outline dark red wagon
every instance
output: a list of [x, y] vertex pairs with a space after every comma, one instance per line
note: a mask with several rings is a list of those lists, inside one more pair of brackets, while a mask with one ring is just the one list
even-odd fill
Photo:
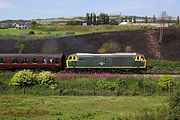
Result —
[[64, 69], [66, 63], [65, 62], [65, 58], [64, 54], [0, 54], [0, 69], [37, 69], [54, 70], [59, 70]]

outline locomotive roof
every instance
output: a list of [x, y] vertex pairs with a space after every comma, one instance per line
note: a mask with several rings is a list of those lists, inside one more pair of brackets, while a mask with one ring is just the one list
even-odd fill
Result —
[[141, 55], [143, 54], [133, 53], [110, 53], [100, 54], [86, 53], [77, 53], [74, 55], [86, 57], [85, 56], [87, 57], [98, 56], [107, 56], [112, 57], [121, 56], [124, 57], [122, 56], [126, 57], [131, 56]]
[[45, 57], [60, 57], [63, 55], [61, 54], [0, 54], [0, 57], [22, 57], [20, 56], [25, 57], [42, 57], [40, 56]]

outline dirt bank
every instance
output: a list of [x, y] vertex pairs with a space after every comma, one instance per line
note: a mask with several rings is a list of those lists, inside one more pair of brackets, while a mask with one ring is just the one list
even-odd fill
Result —
[[[159, 42], [159, 30], [136, 31], [126, 32], [118, 32], [102, 33], [98, 33], [80, 36], [72, 36], [61, 38], [51, 38], [43, 40], [39, 40], [27, 41], [27, 44], [23, 52], [26, 53], [55, 53], [57, 50], [63, 52], [67, 54], [79, 52], [82, 52], [97, 53], [99, 49], [103, 46], [104, 43], [108, 43], [112, 42], [116, 44], [118, 47], [117, 52], [136, 52], [140, 53], [145, 54], [146, 57], [152, 59], [159, 59], [174, 60], [179, 61], [180, 59], [180, 29], [165, 29], [164, 32], [162, 42]], [[0, 40], [0, 53], [18, 53], [17, 44], [17, 40]]]

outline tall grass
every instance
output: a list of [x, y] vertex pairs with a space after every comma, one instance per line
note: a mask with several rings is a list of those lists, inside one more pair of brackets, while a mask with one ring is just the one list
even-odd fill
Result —
[[[146, 96], [157, 95], [165, 95], [170, 93], [170, 94], [176, 90], [180, 84], [179, 80], [180, 78], [174, 78], [174, 83], [170, 90], [171, 91], [162, 89], [160, 85], [158, 83], [158, 79], [160, 78], [142, 77], [127, 77], [127, 75], [116, 75], [112, 74], [112, 75], [103, 74], [99, 75], [95, 74], [80, 74], [60, 73], [60, 75], [55, 75], [57, 76], [55, 81], [57, 85], [55, 89], [52, 89], [46, 86], [40, 85], [38, 85], [30, 87], [21, 87], [13, 86], [9, 84], [11, 79], [14, 74], [15, 73], [9, 72], [1, 72], [0, 75], [1, 76], [0, 83], [0, 94], [20, 94], [41, 95], [94, 95], [98, 95], [119, 96], [131, 96], [142, 95]], [[64, 74], [69, 74], [67, 75]]]
[[148, 60], [148, 67], [147, 71], [148, 70], [147, 72], [152, 73], [180, 73], [180, 63], [178, 60], [177, 62], [173, 61], [161, 60]]

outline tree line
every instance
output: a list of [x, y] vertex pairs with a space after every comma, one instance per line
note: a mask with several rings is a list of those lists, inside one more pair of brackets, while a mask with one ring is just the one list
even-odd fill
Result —
[[86, 23], [89, 25], [93, 24], [94, 25], [101, 25], [110, 24], [110, 22], [109, 15], [104, 13], [100, 13], [100, 15], [96, 15], [95, 13], [87, 13], [86, 16]]

